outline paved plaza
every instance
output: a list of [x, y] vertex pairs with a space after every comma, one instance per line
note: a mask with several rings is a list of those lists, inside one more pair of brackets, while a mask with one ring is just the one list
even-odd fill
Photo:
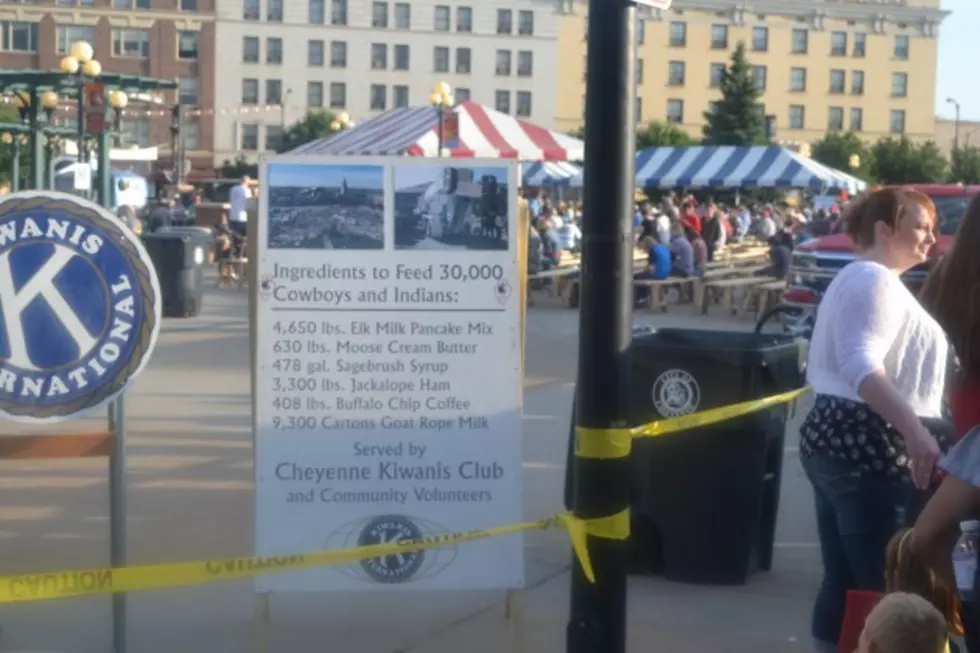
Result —
[[[127, 397], [130, 551], [134, 565], [252, 554], [253, 526], [248, 334], [245, 291], [208, 289], [202, 317], [166, 322], [152, 362]], [[526, 540], [527, 588], [518, 596], [519, 618], [505, 619], [503, 593], [457, 592], [272, 595], [266, 636], [270, 653], [463, 653], [515, 652], [556, 653], [563, 651], [568, 608], [570, 548], [562, 531], [528, 533]], [[793, 425], [788, 432], [774, 571], [754, 576], [747, 586], [719, 588], [675, 584], [644, 576], [630, 582], [629, 634], [631, 651], [650, 653], [691, 651], [720, 653], [808, 651], [808, 612], [820, 572], [810, 493], [797, 460]], [[108, 496], [105, 459], [62, 461], [13, 461], [0, 463], [0, 557], [3, 574], [105, 566], [108, 560]], [[578, 314], [542, 300], [528, 316], [524, 435], [525, 511], [529, 519], [561, 511], [562, 483], [577, 353]], [[242, 653], [260, 650], [251, 581], [244, 581], [131, 595], [131, 652], [136, 653]], [[104, 653], [110, 649], [109, 601], [106, 596], [0, 607], [0, 651]], [[693, 316], [673, 312], [667, 315], [638, 313], [635, 321], [662, 326], [749, 329], [747, 319]], [[63, 426], [62, 431], [91, 431], [104, 427], [104, 415]], [[33, 430], [2, 421], [0, 434], [28, 433]]]

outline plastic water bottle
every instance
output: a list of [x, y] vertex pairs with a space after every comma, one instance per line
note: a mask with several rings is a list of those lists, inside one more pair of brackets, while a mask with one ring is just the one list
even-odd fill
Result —
[[977, 552], [980, 547], [980, 522], [973, 520], [960, 523], [961, 535], [954, 549], [952, 558], [958, 588], [963, 598], [971, 597], [974, 589], [974, 580], [977, 568]]

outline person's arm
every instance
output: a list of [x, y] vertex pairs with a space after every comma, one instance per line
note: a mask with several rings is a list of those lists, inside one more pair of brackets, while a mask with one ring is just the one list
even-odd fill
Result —
[[837, 297], [837, 310], [842, 319], [836, 320], [832, 327], [836, 346], [834, 353], [842, 376], [860, 398], [903, 436], [912, 466], [912, 478], [918, 488], [926, 488], [931, 478], [939, 453], [938, 444], [884, 371], [884, 360], [905, 319], [905, 311], [895, 304], [895, 297], [891, 289], [893, 281], [886, 277], [890, 272], [876, 271], [861, 278], [851, 278]]

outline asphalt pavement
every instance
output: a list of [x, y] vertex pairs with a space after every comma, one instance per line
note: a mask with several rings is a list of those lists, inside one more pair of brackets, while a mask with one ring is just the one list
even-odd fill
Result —
[[[136, 594], [130, 597], [130, 651], [134, 653], [308, 652], [373, 653], [513, 652], [556, 653], [563, 650], [568, 608], [570, 551], [564, 533], [550, 530], [526, 535], [526, 589], [511, 596], [511, 617], [506, 617], [502, 592], [436, 592], [337, 594], [281, 594], [257, 601], [249, 580]], [[203, 316], [166, 322], [152, 361], [127, 397], [129, 536], [131, 562], [141, 564], [252, 554], [253, 533], [248, 333], [245, 291], [208, 289]], [[720, 653], [808, 651], [808, 614], [820, 571], [810, 491], [797, 461], [795, 427], [789, 425], [773, 571], [755, 575], [742, 587], [709, 587], [670, 583], [654, 577], [632, 577], [629, 590], [629, 650], [653, 653], [687, 650]], [[108, 562], [108, 501], [105, 459], [64, 461], [0, 461], [0, 573], [25, 573], [102, 566]], [[560, 511], [568, 428], [578, 349], [578, 314], [541, 298], [528, 315], [524, 416], [525, 515], [533, 519]], [[0, 652], [102, 652], [110, 650], [109, 599], [94, 597], [0, 607]], [[749, 320], [717, 316], [701, 317], [674, 307], [669, 314], [638, 313], [635, 321], [652, 325], [745, 330]], [[104, 414], [69, 424], [60, 431], [89, 431], [104, 428]], [[37, 431], [3, 422], [0, 435]], [[254, 616], [268, 607], [268, 620]]]

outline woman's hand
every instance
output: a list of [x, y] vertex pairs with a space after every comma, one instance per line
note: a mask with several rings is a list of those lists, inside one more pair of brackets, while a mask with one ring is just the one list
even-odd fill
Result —
[[915, 487], [921, 490], [928, 488], [933, 476], [936, 464], [940, 454], [939, 446], [934, 436], [920, 423], [918, 427], [905, 436], [906, 452], [909, 458], [911, 476]]

